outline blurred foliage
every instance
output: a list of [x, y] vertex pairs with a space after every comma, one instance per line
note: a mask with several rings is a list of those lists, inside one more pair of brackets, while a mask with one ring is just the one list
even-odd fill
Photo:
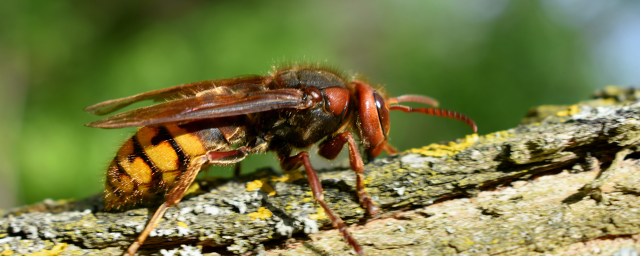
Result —
[[[320, 61], [367, 77], [371, 83], [383, 85], [390, 95], [421, 94], [437, 98], [443, 108], [465, 113], [479, 124], [479, 133], [484, 134], [516, 126], [531, 106], [543, 104], [566, 104], [585, 99], [596, 86], [593, 67], [580, 31], [551, 20], [539, 1], [269, 1], [123, 1], [33, 0], [29, 1], [7, 1], [0, 4], [0, 53], [2, 108], [0, 130], [5, 138], [0, 139], [0, 160], [9, 161], [0, 166], [0, 176], [13, 181], [20, 205], [50, 198], [82, 198], [101, 191], [105, 169], [119, 147], [132, 133], [132, 129], [100, 130], [82, 126], [99, 118], [81, 111], [84, 107], [98, 102], [189, 82], [249, 74], [266, 74], [272, 65], [282, 61]], [[390, 142], [401, 150], [460, 137], [471, 132], [463, 123], [443, 118], [393, 112]], [[242, 165], [247, 173], [261, 166], [276, 165], [275, 155], [252, 156]]]

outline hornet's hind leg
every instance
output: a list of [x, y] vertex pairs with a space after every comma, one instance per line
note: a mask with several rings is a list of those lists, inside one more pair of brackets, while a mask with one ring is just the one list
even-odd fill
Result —
[[181, 200], [201, 169], [204, 164], [229, 164], [239, 162], [247, 156], [249, 150], [243, 147], [236, 150], [221, 152], [210, 151], [201, 156], [194, 157], [191, 159], [186, 171], [181, 175], [177, 184], [170, 190], [165, 199], [165, 202], [158, 208], [153, 216], [149, 221], [145, 228], [135, 241], [127, 250], [123, 255], [133, 256], [149, 235], [150, 233], [160, 221], [165, 213], [169, 208], [178, 204]]

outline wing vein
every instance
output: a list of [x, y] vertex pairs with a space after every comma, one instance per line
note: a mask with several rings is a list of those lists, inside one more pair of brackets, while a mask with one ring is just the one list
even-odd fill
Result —
[[304, 93], [297, 89], [278, 89], [266, 91], [247, 93], [224, 95], [206, 95], [198, 97], [192, 97], [165, 102], [124, 112], [88, 124], [86, 126], [104, 128], [116, 128], [155, 125], [166, 123], [183, 122], [214, 118], [234, 116], [287, 108], [300, 109], [305, 108]]

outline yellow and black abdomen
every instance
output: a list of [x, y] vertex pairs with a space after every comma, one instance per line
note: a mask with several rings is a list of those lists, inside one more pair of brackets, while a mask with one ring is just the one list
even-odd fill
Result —
[[[194, 157], [200, 156], [211, 150], [218, 151], [226, 151], [231, 149], [231, 144], [237, 142], [240, 128], [236, 125], [228, 126], [220, 126], [220, 122], [208, 121], [202, 121], [179, 126], [173, 125], [142, 127], [120, 148], [110, 165], [107, 172], [105, 195], [106, 206], [107, 210], [151, 200], [155, 195], [163, 195], [174, 186], [188, 166], [190, 161]], [[228, 133], [229, 128], [235, 128], [233, 134]]]

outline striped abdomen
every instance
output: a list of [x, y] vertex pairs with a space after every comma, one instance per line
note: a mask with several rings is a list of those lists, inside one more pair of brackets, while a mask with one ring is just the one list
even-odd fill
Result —
[[226, 151], [231, 150], [231, 145], [240, 141], [244, 136], [244, 126], [238, 125], [235, 119], [227, 119], [223, 120], [209, 120], [189, 123], [185, 125], [171, 125], [143, 127], [138, 130], [135, 135], [125, 142], [118, 152], [108, 168], [105, 193], [106, 210], [132, 204], [151, 199], [156, 195], [163, 195], [174, 186], [188, 166], [190, 161], [194, 157], [202, 155], [208, 151]]

